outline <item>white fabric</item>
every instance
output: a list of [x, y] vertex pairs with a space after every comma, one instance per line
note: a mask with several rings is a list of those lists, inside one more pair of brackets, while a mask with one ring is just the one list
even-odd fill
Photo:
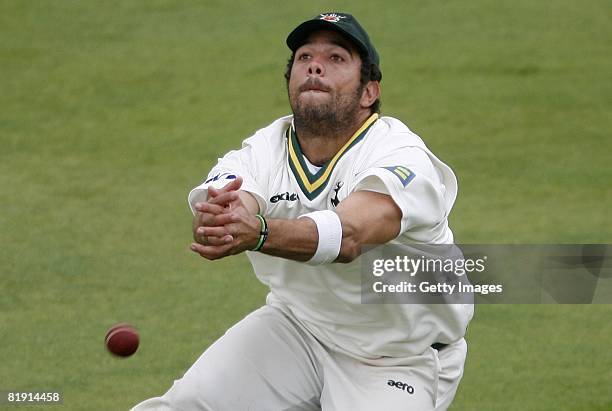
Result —
[[311, 174], [315, 174], [322, 168], [321, 166], [317, 166], [313, 164], [304, 156], [303, 155], [303, 159], [307, 166]]
[[307, 263], [313, 265], [318, 265], [332, 263], [338, 256], [340, 252], [342, 239], [342, 226], [339, 217], [334, 211], [328, 210], [324, 210], [303, 214], [297, 218], [309, 218], [315, 222], [318, 233], [318, 240], [317, 249], [315, 253]]
[[247, 144], [243, 144], [242, 150], [234, 150], [227, 153], [224, 157], [219, 159], [219, 164], [211, 170], [206, 179], [203, 183], [191, 190], [188, 197], [188, 200], [192, 213], [195, 213], [195, 203], [202, 201], [206, 201], [208, 196], [208, 187], [212, 186], [216, 188], [221, 188], [229, 183], [237, 176], [241, 176], [243, 179], [242, 190], [253, 193], [260, 207], [261, 214], [265, 213], [265, 198], [261, 196], [264, 190], [258, 183], [261, 179], [258, 165], [264, 166], [266, 160], [265, 157], [257, 160], [252, 152], [254, 149]]
[[190, 411], [194, 410], [235, 411], [239, 410], [266, 411], [270, 410], [299, 411], [365, 411], [380, 410], [391, 411], [416, 410], [421, 411], [446, 410], [454, 397], [462, 374], [466, 353], [466, 345], [463, 338], [439, 352], [431, 348], [418, 355], [360, 361], [344, 354], [329, 349], [318, 341], [289, 312], [265, 305], [235, 325], [222, 337], [205, 351], [186, 373], [163, 396], [147, 400], [134, 407], [132, 411]]
[[[267, 218], [293, 219], [308, 212], [334, 209], [332, 199], [342, 200], [356, 190], [372, 190], [390, 195], [402, 211], [401, 233], [394, 241], [400, 244], [428, 243], [435, 244], [453, 243], [453, 234], [448, 225], [448, 217], [457, 194], [457, 181], [452, 170], [435, 156], [425, 145], [421, 139], [398, 120], [390, 117], [382, 117], [373, 124], [365, 137], [342, 156], [333, 170], [329, 182], [316, 198], [310, 200], [303, 193], [289, 165], [286, 132], [291, 123], [292, 116], [281, 118], [244, 141], [242, 149], [228, 153], [210, 172], [209, 179], [224, 172], [243, 176], [243, 189], [252, 193], [259, 202], [261, 213]], [[348, 264], [336, 263], [316, 266], [258, 253], [247, 252], [257, 277], [270, 288], [269, 303], [286, 305], [314, 336], [329, 346], [356, 357], [373, 358], [382, 356], [397, 357], [422, 353], [434, 342], [448, 343], [462, 339], [473, 312], [473, 305], [403, 305], [361, 304], [360, 258]], [[384, 167], [400, 166], [408, 169], [415, 175], [406, 186], [394, 173]], [[203, 189], [200, 185], [188, 195], [191, 206], [202, 196]], [[271, 201], [274, 196], [282, 193], [295, 194], [294, 200]]]
[[[326, 410], [445, 410], [450, 405], [462, 376], [466, 353], [465, 332], [473, 313], [473, 305], [361, 304], [360, 259], [348, 264], [325, 264], [316, 266], [249, 251], [248, 255], [259, 279], [270, 288], [265, 306], [245, 318], [212, 345], [165, 395], [145, 401], [134, 408], [139, 411], [148, 410]], [[374, 123], [365, 136], [343, 154], [331, 172], [329, 180], [314, 197], [307, 198], [289, 165], [286, 131], [293, 119], [289, 116], [278, 120], [244, 141], [242, 148], [225, 155], [211, 171], [205, 182], [190, 192], [189, 202], [193, 212], [195, 202], [206, 200], [208, 186], [222, 187], [238, 175], [245, 179], [241, 189], [253, 193], [265, 218], [293, 219], [308, 213], [331, 210], [354, 191], [367, 190], [388, 194], [402, 211], [401, 231], [394, 242], [400, 245], [419, 243], [439, 244], [452, 243], [454, 238], [447, 219], [457, 194], [457, 182], [452, 170], [429, 151], [422, 140], [396, 119], [384, 116]], [[435, 342], [451, 344], [439, 352], [430, 347]]]

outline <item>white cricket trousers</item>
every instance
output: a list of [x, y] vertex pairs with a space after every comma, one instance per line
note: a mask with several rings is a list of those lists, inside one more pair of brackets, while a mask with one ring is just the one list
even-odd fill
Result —
[[462, 339], [438, 351], [430, 347], [420, 355], [402, 358], [358, 359], [330, 349], [319, 342], [293, 318], [277, 308], [267, 305], [250, 314], [230, 329], [204, 352], [181, 379], [175, 381], [173, 385], [163, 396], [149, 399], [135, 406], [133, 411], [316, 411], [412, 411], [446, 410], [454, 398], [463, 371], [467, 350], [467, 343]]

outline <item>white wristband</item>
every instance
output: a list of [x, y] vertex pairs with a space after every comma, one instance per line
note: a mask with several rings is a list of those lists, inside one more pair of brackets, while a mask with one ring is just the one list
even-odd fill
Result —
[[317, 227], [318, 235], [318, 243], [316, 252], [307, 263], [314, 265], [324, 264], [333, 262], [339, 256], [342, 239], [342, 226], [338, 215], [334, 212], [330, 210], [323, 210], [302, 215], [297, 218], [308, 217], [314, 221]]

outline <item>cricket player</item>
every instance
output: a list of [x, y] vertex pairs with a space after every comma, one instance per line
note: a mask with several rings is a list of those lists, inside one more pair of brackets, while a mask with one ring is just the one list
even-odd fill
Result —
[[292, 114], [276, 120], [244, 141], [241, 149], [227, 153], [210, 172], [204, 182], [189, 193], [189, 203], [194, 215], [192, 251], [211, 261], [246, 251], [258, 278], [270, 288], [265, 305], [241, 320], [205, 351], [192, 367], [162, 396], [141, 402], [134, 410], [254, 410], [419, 411], [448, 409], [462, 376], [467, 349], [464, 334], [474, 311], [472, 304], [361, 304], [360, 255], [365, 244], [453, 244], [453, 235], [447, 220], [457, 194], [457, 181], [452, 171], [428, 149], [422, 140], [397, 119], [379, 115], [381, 74], [378, 54], [365, 30], [350, 13], [323, 13], [298, 25], [285, 40], [292, 53], [285, 75]]

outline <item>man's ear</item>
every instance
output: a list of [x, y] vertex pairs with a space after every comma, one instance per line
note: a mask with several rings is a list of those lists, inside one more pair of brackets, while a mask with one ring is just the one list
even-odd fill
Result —
[[362, 108], [367, 108], [371, 106], [380, 96], [381, 89], [380, 88], [380, 82], [376, 81], [369, 81], [363, 89], [360, 103]]

